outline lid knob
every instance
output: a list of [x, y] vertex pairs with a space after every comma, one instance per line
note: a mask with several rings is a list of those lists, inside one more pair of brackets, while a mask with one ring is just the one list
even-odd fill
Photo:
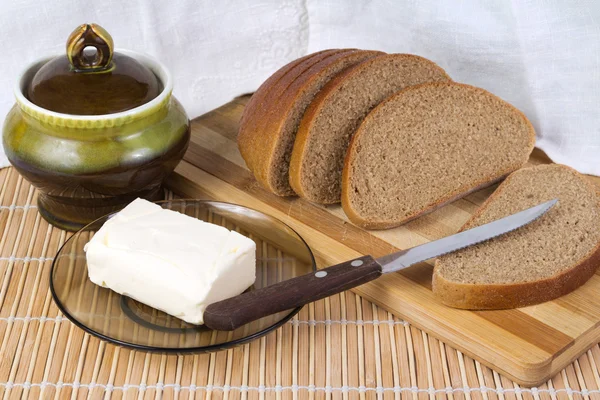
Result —
[[[100, 26], [92, 23], [93, 24], [83, 24], [76, 28], [70, 35], [67, 41], [67, 56], [70, 63], [75, 71], [80, 71], [101, 70], [109, 68], [113, 55], [114, 41], [108, 32]], [[90, 48], [95, 48], [95, 52], [89, 52]]]

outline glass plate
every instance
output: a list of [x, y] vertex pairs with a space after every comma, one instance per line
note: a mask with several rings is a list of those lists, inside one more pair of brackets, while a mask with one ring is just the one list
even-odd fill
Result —
[[[112, 215], [97, 220], [73, 235], [60, 249], [52, 265], [50, 287], [54, 299], [60, 309], [68, 319], [87, 332], [111, 343], [147, 351], [172, 352], [176, 353], [213, 351], [228, 348], [251, 341], [279, 327], [293, 317], [301, 308], [278, 313], [258, 320], [230, 332], [214, 331], [204, 327], [190, 324], [91, 282], [88, 277], [84, 246], [94, 234]], [[170, 200], [156, 203], [164, 208], [171, 209], [202, 220], [234, 229], [254, 240], [257, 246], [257, 260], [256, 281], [250, 291], [317, 270], [312, 252], [304, 241], [295, 231], [279, 220], [249, 208], [221, 202], [194, 200]]]

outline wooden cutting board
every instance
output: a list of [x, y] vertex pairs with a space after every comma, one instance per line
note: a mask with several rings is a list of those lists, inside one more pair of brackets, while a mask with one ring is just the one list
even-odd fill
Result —
[[[550, 378], [600, 339], [600, 276], [596, 275], [584, 286], [571, 294], [545, 304], [514, 310], [474, 312], [449, 308], [438, 303], [431, 292], [432, 264], [422, 263], [401, 272], [387, 275], [355, 289], [356, 293], [381, 306], [477, 360], [525, 386], [537, 385]], [[245, 166], [236, 146], [238, 122], [248, 97], [242, 97], [193, 121], [191, 143], [185, 158], [168, 181], [168, 186], [175, 192], [188, 198], [207, 198], [244, 205], [277, 217], [299, 232], [312, 249], [320, 268], [370, 253], [376, 257], [443, 237], [455, 233], [478, 207], [494, 190], [496, 186], [482, 190], [396, 229], [381, 231], [367, 231], [350, 224], [339, 206], [318, 206], [297, 198], [279, 198], [262, 189]], [[551, 162], [542, 152], [535, 150], [528, 165]], [[599, 186], [600, 178], [589, 178]]]

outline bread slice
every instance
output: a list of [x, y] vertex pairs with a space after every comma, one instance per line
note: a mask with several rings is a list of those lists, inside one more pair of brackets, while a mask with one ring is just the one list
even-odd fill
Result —
[[347, 216], [356, 224], [365, 228], [382, 229], [398, 226], [458, 198], [500, 180], [525, 164], [534, 146], [535, 134], [533, 127], [524, 115], [514, 107], [483, 89], [456, 83], [430, 83], [408, 88], [387, 99], [367, 116], [354, 136], [349, 148], [344, 166], [342, 204]]
[[296, 76], [328, 56], [345, 50], [341, 49], [329, 49], [310, 54], [295, 60], [285, 65], [268, 78], [257, 90], [252, 96], [246, 106], [240, 120], [238, 136], [238, 142], [241, 154], [250, 170], [254, 171], [254, 164], [260, 160], [260, 155], [254, 152], [250, 151], [253, 142], [257, 140], [254, 133], [257, 128], [263, 121], [273, 104], [272, 99], [277, 97], [282, 92], [280, 81], [289, 74]]
[[433, 292], [444, 304], [454, 307], [468, 309], [498, 309], [520, 307], [547, 301], [568, 293], [585, 283], [594, 273], [600, 263], [600, 193], [583, 176], [566, 166], [551, 164], [522, 169], [510, 175], [462, 228], [467, 229], [481, 225], [555, 198], [560, 202], [537, 220], [517, 230], [480, 244], [444, 256], [436, 261], [433, 277]]
[[301, 118], [317, 92], [329, 81], [340, 72], [358, 63], [383, 53], [375, 51], [369, 51], [354, 50], [334, 54], [324, 58], [300, 74], [295, 76], [288, 74], [279, 81], [286, 89], [273, 102], [272, 107], [260, 126], [254, 132], [254, 136], [262, 136], [265, 140], [256, 140], [251, 143], [254, 147], [244, 152], [252, 151], [260, 155], [254, 167], [254, 172], [256, 179], [272, 192], [281, 196], [287, 196], [295, 194], [289, 184], [289, 164], [296, 134]]
[[341, 195], [341, 178], [344, 159], [349, 141], [360, 123], [370, 110], [387, 97], [406, 87], [426, 82], [441, 81], [450, 81], [448, 75], [436, 64], [419, 56], [404, 54], [390, 54], [376, 57], [359, 64], [336, 77], [321, 90], [310, 105], [301, 122], [293, 149], [290, 167], [290, 184], [297, 194], [313, 202], [326, 204], [339, 203]]

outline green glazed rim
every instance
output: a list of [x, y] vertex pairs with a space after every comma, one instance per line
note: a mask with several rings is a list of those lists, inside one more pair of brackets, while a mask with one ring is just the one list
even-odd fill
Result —
[[15, 97], [20, 109], [26, 114], [44, 124], [63, 128], [92, 129], [118, 127], [149, 116], [155, 113], [168, 104], [172, 95], [173, 85], [172, 76], [164, 65], [154, 58], [144, 54], [118, 48], [116, 51], [134, 58], [149, 68], [157, 77], [163, 86], [161, 93], [155, 98], [149, 102], [133, 109], [117, 113], [101, 115], [76, 115], [54, 112], [38, 106], [31, 102], [25, 95], [27, 86], [38, 69], [56, 56], [44, 58], [33, 63], [26, 67], [14, 88]]

